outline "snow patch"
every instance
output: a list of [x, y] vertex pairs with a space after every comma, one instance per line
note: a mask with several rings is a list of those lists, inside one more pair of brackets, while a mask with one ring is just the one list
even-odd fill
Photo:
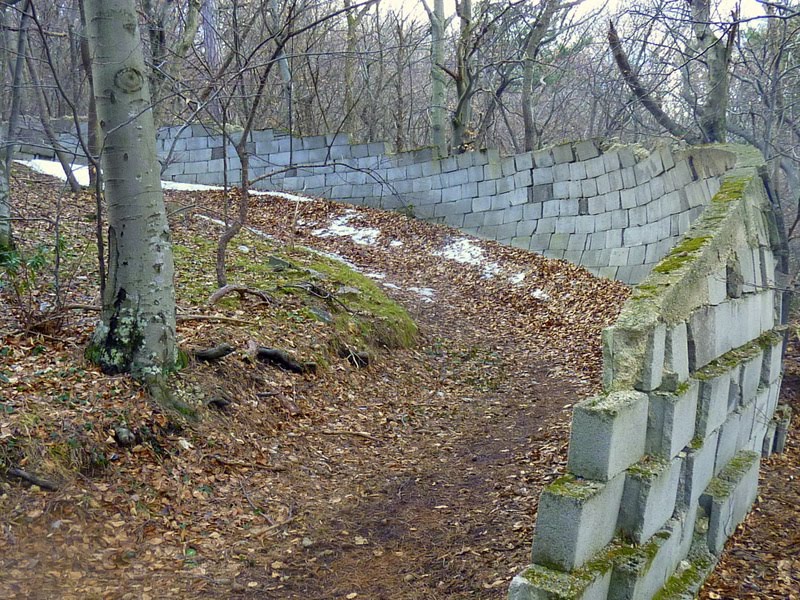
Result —
[[532, 293], [532, 295], [535, 299], [543, 301], [547, 301], [550, 300], [550, 295], [540, 289], [535, 289]]
[[[25, 166], [38, 173], [58, 178], [62, 181], [66, 181], [67, 177], [60, 162], [40, 159], [32, 159], [30, 160], [16, 160], [14, 161]], [[89, 186], [89, 175], [88, 166], [74, 164], [70, 166], [78, 183], [82, 186]]]
[[520, 272], [513, 275], [508, 278], [509, 282], [515, 285], [520, 285], [524, 280], [526, 276], [526, 272]]
[[284, 192], [264, 192], [264, 194], [268, 194], [275, 197], [280, 198], [291, 201], [298, 202], [308, 202], [313, 201], [313, 198], [288, 193]]
[[464, 264], [484, 267], [483, 278], [490, 279], [500, 272], [500, 267], [497, 263], [487, 262], [485, 256], [484, 250], [472, 241], [466, 238], [461, 238], [447, 245], [440, 251], [434, 253], [434, 255], [443, 257]]
[[349, 210], [329, 223], [328, 227], [314, 230], [310, 233], [315, 236], [324, 238], [336, 236], [341, 237], [350, 237], [354, 243], [361, 245], [375, 245], [381, 233], [379, 229], [371, 228], [360, 228], [349, 225], [350, 220], [355, 217], [357, 213]]
[[417, 294], [421, 297], [423, 301], [428, 303], [433, 302], [433, 298], [435, 294], [435, 290], [425, 287], [409, 287], [408, 290], [413, 292]]

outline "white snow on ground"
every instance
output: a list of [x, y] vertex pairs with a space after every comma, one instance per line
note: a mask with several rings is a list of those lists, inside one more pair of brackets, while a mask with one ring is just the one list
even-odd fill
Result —
[[425, 287], [409, 287], [408, 290], [416, 293], [421, 296], [423, 301], [428, 302], [433, 302], [433, 296], [435, 295], [435, 291], [433, 289]]
[[509, 277], [509, 282], [515, 285], [520, 285], [524, 280], [526, 276], [526, 272], [519, 272]]
[[532, 295], [535, 299], [543, 301], [548, 301], [550, 298], [549, 294], [540, 289], [535, 289], [532, 293]]
[[[26, 166], [35, 172], [55, 177], [63, 181], [67, 179], [62, 166], [59, 161], [51, 161], [39, 159], [33, 159], [31, 160], [16, 160], [15, 162], [22, 164]], [[89, 185], [89, 175], [88, 166], [72, 165], [73, 174], [80, 185], [85, 186]]]
[[354, 227], [348, 224], [351, 219], [357, 215], [357, 212], [349, 210], [329, 223], [328, 227], [318, 229], [311, 231], [312, 235], [325, 238], [334, 236], [345, 237], [350, 237], [354, 243], [361, 245], [375, 245], [381, 233], [379, 229], [371, 228], [362, 228]]
[[272, 196], [280, 198], [291, 201], [300, 202], [308, 202], [313, 200], [312, 198], [283, 192], [264, 192], [264, 194], [268, 194]]
[[[40, 159], [16, 160], [15, 162], [26, 166], [35, 172], [55, 177], [63, 181], [67, 179], [60, 162]], [[223, 190], [224, 186], [185, 183], [161, 180], [161, 186], [163, 190], [182, 191], [216, 191]], [[250, 194], [256, 196], [271, 196], [298, 202], [310, 202], [312, 198], [281, 192], [274, 192], [250, 189]], [[89, 186], [88, 166], [72, 165], [73, 173], [81, 186]]]
[[444, 247], [441, 251], [436, 252], [433, 254], [464, 264], [484, 267], [484, 272], [483, 277], [488, 279], [493, 277], [500, 272], [500, 266], [496, 263], [487, 262], [485, 256], [483, 249], [467, 238], [461, 238]]

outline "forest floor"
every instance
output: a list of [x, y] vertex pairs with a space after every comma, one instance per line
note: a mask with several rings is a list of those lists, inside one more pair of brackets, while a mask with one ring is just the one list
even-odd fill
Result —
[[[23, 264], [19, 296], [5, 289], [0, 326], [0, 471], [16, 466], [43, 479], [42, 486], [8, 476], [0, 481], [0, 598], [211, 598], [416, 599], [504, 598], [510, 580], [527, 562], [540, 489], [564, 471], [571, 405], [600, 389], [600, 330], [612, 322], [629, 293], [624, 285], [595, 278], [577, 267], [488, 242], [467, 239], [457, 231], [399, 215], [322, 201], [298, 202], [290, 197], [254, 196], [249, 231], [234, 239], [229, 252], [229, 281], [267, 292], [268, 296], [227, 297], [212, 306], [205, 301], [215, 289], [213, 249], [226, 203], [223, 192], [168, 192], [176, 256], [180, 344], [188, 352], [227, 341], [237, 351], [215, 362], [193, 361], [175, 377], [177, 390], [200, 406], [183, 417], [159, 409], [128, 377], [103, 375], [82, 356], [97, 317], [91, 196], [65, 196], [61, 184], [19, 169], [13, 187], [23, 216], [52, 219], [19, 222], [20, 239], [52, 239], [54, 210], [68, 245], [62, 258], [63, 311], [33, 331], [20, 331], [20, 321], [35, 322], [52, 303], [41, 266]], [[759, 504], [730, 544], [720, 568], [703, 591], [704, 598], [798, 598], [799, 443], [793, 435], [786, 453], [765, 461]], [[372, 335], [369, 348], [358, 331], [364, 298], [374, 296], [362, 279], [321, 273], [302, 246], [342, 256], [409, 312], [418, 326], [417, 336]], [[252, 358], [252, 345], [272, 346], [319, 365], [313, 372], [291, 373]], [[799, 354], [793, 345], [783, 394], [798, 408]], [[298, 265], [320, 285], [313, 289], [303, 281], [275, 283], [275, 274]], [[400, 318], [387, 307], [386, 320]]]

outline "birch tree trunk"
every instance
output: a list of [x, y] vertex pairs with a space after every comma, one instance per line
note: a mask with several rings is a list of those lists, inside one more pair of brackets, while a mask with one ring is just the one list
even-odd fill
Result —
[[101, 158], [108, 209], [109, 272], [101, 319], [88, 354], [107, 373], [129, 372], [135, 377], [150, 382], [160, 380], [163, 373], [173, 368], [176, 362], [174, 272], [170, 234], [160, 184], [160, 170], [155, 147], [155, 133], [147, 73], [143, 58], [135, 0], [85, 0], [85, 10], [92, 63], [94, 90], [102, 144]]

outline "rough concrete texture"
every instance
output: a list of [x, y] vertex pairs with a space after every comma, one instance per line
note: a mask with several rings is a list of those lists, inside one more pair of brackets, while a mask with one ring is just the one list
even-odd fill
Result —
[[644, 459], [627, 470], [626, 479], [617, 526], [624, 537], [639, 546], [650, 539], [672, 515], [675, 507], [683, 459], [679, 457], [669, 460], [646, 457]]
[[646, 443], [646, 450], [648, 454], [665, 457], [671, 459], [678, 455], [690, 442], [694, 436], [697, 410], [699, 385], [697, 381], [691, 380], [674, 393], [660, 392], [651, 393], [649, 397], [649, 404]]
[[699, 441], [697, 445], [687, 448], [684, 454], [684, 458], [677, 498], [677, 503], [680, 508], [691, 510], [695, 507], [700, 496], [704, 491], [714, 476], [714, 470], [719, 432], [715, 431], [708, 438]]
[[583, 572], [577, 574], [565, 573], [534, 564], [527, 567], [519, 574], [513, 578], [509, 588], [508, 600], [607, 600], [609, 585], [611, 578], [611, 567], [610, 563], [605, 569], [600, 569], [593, 573]]
[[571, 476], [566, 476], [545, 488], [540, 499], [531, 557], [533, 563], [552, 566], [566, 572], [582, 566], [611, 541], [615, 533], [617, 518], [624, 487], [625, 477], [622, 473], [605, 483], [575, 479]]
[[[682, 183], [693, 190], [677, 196], [692, 206], [703, 206], [715, 192], [719, 194], [693, 225], [690, 233], [659, 263], [626, 304], [615, 324], [603, 331], [604, 387], [616, 394], [632, 393], [633, 389], [648, 391], [645, 450], [649, 456], [625, 468], [626, 477], [617, 523], [618, 534], [637, 544], [629, 562], [618, 553], [607, 597], [611, 598], [691, 598], [713, 565], [725, 541], [750, 508], [757, 491], [759, 456], [779, 446], [789, 423], [783, 413], [773, 419], [780, 385], [780, 328], [774, 307], [784, 300], [772, 290], [763, 291], [762, 283], [777, 279], [776, 273], [764, 273], [776, 265], [766, 231], [770, 213], [760, 177], [752, 165], [760, 165], [760, 158], [749, 156], [746, 168], [715, 183], [705, 180]], [[602, 480], [617, 473], [626, 461], [617, 455], [624, 449], [636, 457], [639, 438], [630, 424], [642, 417], [626, 403], [604, 405], [596, 400], [575, 405], [568, 465], [571, 474]], [[651, 158], [634, 164], [634, 176], [648, 178], [650, 195], [621, 195], [622, 206], [632, 201], [628, 229], [649, 227], [648, 218], [661, 218], [664, 207], [647, 206], [653, 197], [673, 191], [663, 171], [670, 168], [662, 155], [659, 162]], [[585, 244], [601, 258], [614, 249], [601, 245], [617, 239], [604, 230], [602, 241], [588, 232]], [[622, 241], [640, 240], [641, 231], [623, 232]], [[717, 166], [732, 166], [722, 151]], [[629, 431], [633, 440], [621, 441], [621, 431]], [[671, 522], [676, 535], [663, 534]], [[536, 527], [546, 528], [541, 513]], [[595, 564], [602, 554], [599, 550], [589, 564]], [[582, 205], [592, 216], [593, 204]], [[698, 162], [692, 169], [707, 168]], [[619, 264], [618, 271], [631, 267]]]
[[662, 587], [674, 571], [680, 560], [677, 552], [680, 544], [682, 529], [680, 520], [672, 520], [646, 543], [635, 548], [626, 556], [622, 556], [616, 561], [611, 580], [608, 600], [650, 600]]
[[574, 408], [569, 450], [568, 467], [570, 472], [580, 477], [601, 481], [611, 479], [642, 458], [645, 449], [648, 413], [648, 395], [631, 390], [630, 392], [617, 392], [591, 398], [578, 403]]
[[742, 451], [714, 478], [700, 499], [700, 503], [709, 516], [707, 540], [709, 550], [715, 555], [720, 554], [728, 538], [750, 509], [757, 495], [758, 475], [760, 464], [760, 455], [754, 452]]

